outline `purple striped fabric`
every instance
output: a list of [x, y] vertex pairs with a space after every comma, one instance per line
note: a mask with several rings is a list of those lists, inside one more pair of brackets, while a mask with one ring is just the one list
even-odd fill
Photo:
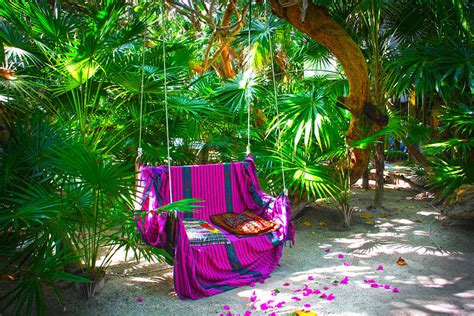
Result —
[[[180, 298], [198, 299], [268, 278], [279, 262], [285, 241], [294, 242], [294, 227], [290, 220], [291, 215], [288, 199], [282, 195], [275, 198], [263, 193], [259, 184], [253, 159], [249, 156], [245, 161], [226, 164], [216, 164], [192, 166], [175, 166], [171, 168], [173, 195], [173, 201], [191, 197], [201, 199], [203, 208], [192, 214], [178, 214], [176, 244], [174, 256], [174, 281], [176, 292]], [[230, 237], [231, 244], [216, 244], [203, 246], [191, 245], [181, 219], [186, 216], [209, 221], [211, 215], [227, 212], [240, 213], [248, 209], [263, 217], [281, 224], [277, 231], [264, 235], [241, 238]], [[140, 177], [142, 188], [139, 193], [141, 209], [149, 211], [144, 218], [137, 218], [137, 226], [143, 238], [148, 244], [163, 248], [167, 240], [164, 228], [166, 219], [165, 215], [152, 211], [170, 202], [169, 189], [169, 177], [167, 167], [148, 167], [142, 166]]]

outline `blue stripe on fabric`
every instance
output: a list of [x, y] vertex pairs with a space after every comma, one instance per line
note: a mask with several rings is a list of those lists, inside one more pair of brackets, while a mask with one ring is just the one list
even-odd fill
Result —
[[227, 256], [233, 272], [238, 272], [242, 270], [242, 265], [238, 257], [237, 256], [233, 242], [225, 245], [226, 251]]
[[232, 189], [231, 172], [231, 168], [230, 164], [224, 164], [224, 172], [225, 190], [226, 208], [226, 212], [228, 212], [228, 213], [233, 211], [232, 194]]
[[277, 236], [274, 234], [272, 233], [274, 232], [270, 232], [266, 234], [267, 237], [274, 247], [275, 246], [282, 245], [283, 243], [283, 242], [278, 240]]
[[[184, 198], [191, 198], [192, 196], [192, 185], [191, 172], [191, 168], [188, 166], [183, 166], [182, 169], [183, 192]], [[189, 219], [187, 218], [192, 218], [192, 213], [188, 212], [184, 212], [184, 218]]]

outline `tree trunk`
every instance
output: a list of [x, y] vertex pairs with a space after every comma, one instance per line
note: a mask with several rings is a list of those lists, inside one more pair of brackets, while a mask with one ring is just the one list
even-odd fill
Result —
[[372, 208], [381, 208], [383, 199], [384, 189], [384, 141], [382, 137], [376, 145], [375, 159], [376, 179], [376, 190], [374, 195], [374, 199], [372, 204]]
[[369, 166], [367, 166], [367, 167], [363, 174], [362, 179], [362, 189], [368, 190], [369, 188]]
[[[323, 45], [330, 50], [343, 66], [350, 86], [348, 97], [342, 100], [348, 107], [352, 113], [352, 117], [346, 139], [350, 145], [355, 141], [363, 138], [375, 131], [376, 127], [374, 123], [370, 121], [364, 113], [364, 107], [369, 99], [369, 84], [367, 64], [363, 55], [359, 47], [341, 25], [331, 18], [326, 9], [322, 6], [316, 6], [309, 0], [306, 12], [304, 21], [301, 20], [301, 12], [298, 5], [286, 7], [281, 6], [278, 0], [270, 0], [274, 14], [279, 17], [286, 20], [302, 32]], [[367, 151], [362, 149], [354, 148], [351, 152], [351, 182], [353, 183], [361, 177], [367, 166], [369, 155]]]

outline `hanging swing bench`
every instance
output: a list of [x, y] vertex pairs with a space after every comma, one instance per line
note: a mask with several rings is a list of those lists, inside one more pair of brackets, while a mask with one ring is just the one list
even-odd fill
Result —
[[[166, 63], [164, 63], [165, 82], [164, 87], [168, 159], [168, 165], [160, 166], [139, 166], [137, 198], [139, 209], [144, 210], [146, 215], [136, 217], [137, 227], [144, 241], [149, 245], [165, 249], [173, 258], [174, 286], [179, 298], [197, 299], [267, 279], [279, 263], [286, 240], [294, 243], [294, 226], [290, 221], [291, 213], [285, 187], [282, 194], [277, 197], [273, 197], [263, 192], [259, 183], [254, 161], [250, 154], [250, 115], [248, 119], [248, 136], [247, 157], [244, 161], [221, 164], [215, 164], [184, 166], [170, 166], [166, 68]], [[249, 218], [256, 219], [255, 215], [273, 226], [263, 233], [242, 236], [228, 231], [213, 223], [225, 222], [237, 224], [240, 220]], [[172, 202], [188, 198], [199, 199], [201, 208], [192, 213], [156, 212], [159, 208]], [[142, 153], [141, 144], [142, 115], [140, 115], [139, 159]], [[140, 114], [143, 111], [143, 71]], [[163, 45], [163, 56], [165, 56], [165, 45]], [[249, 97], [246, 99], [250, 108]]]

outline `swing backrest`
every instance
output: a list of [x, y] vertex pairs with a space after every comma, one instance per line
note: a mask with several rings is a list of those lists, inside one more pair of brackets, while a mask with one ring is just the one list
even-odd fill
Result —
[[[193, 213], [180, 214], [180, 217], [201, 219], [209, 221], [210, 216], [227, 212], [241, 213], [247, 209], [260, 213], [271, 197], [261, 191], [256, 174], [254, 162], [250, 157], [244, 161], [221, 164], [216, 164], [185, 166], [171, 166], [173, 200], [175, 201], [187, 198], [194, 198], [203, 200], [198, 205], [203, 206]], [[150, 200], [145, 202], [150, 210], [170, 203], [168, 169], [165, 165], [160, 167], [142, 167], [142, 174], [152, 174], [156, 180], [152, 190], [145, 195]]]

